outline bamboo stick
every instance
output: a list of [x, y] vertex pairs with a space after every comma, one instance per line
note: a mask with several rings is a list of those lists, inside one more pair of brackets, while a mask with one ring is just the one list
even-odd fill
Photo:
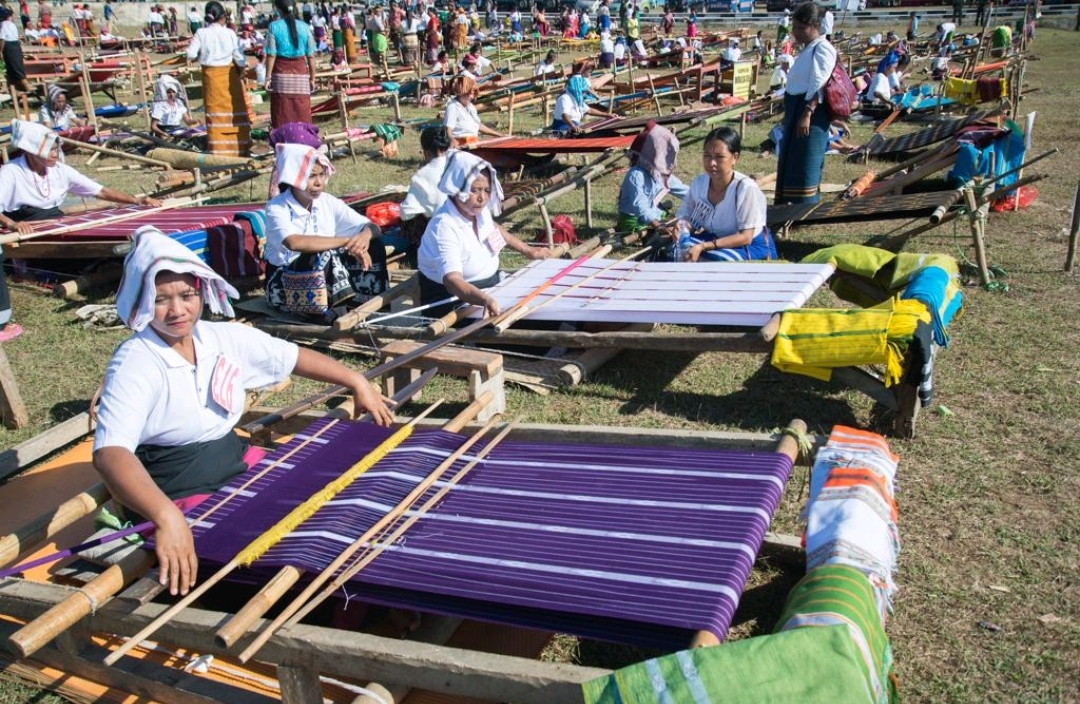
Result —
[[98, 483], [63, 503], [54, 510], [46, 513], [0, 539], [0, 567], [4, 567], [15, 562], [25, 553], [51, 538], [65, 528], [94, 511], [109, 498], [109, 492], [103, 484]]
[[[215, 635], [215, 641], [223, 647], [229, 647], [250, 630], [256, 621], [278, 602], [303, 575], [305, 571], [292, 566], [285, 566], [260, 591], [219, 629]], [[446, 425], [445, 429], [456, 432], [473, 420], [483, 407], [493, 399], [492, 392], [486, 392]], [[415, 382], [395, 395], [395, 399], [406, 400], [415, 393], [417, 384]], [[463, 452], [476, 440], [463, 444]], [[425, 374], [424, 384], [434, 374]], [[477, 440], [487, 429], [477, 434]]]
[[342, 486], [366, 471], [368, 464], [379, 459], [394, 446], [406, 438], [417, 422], [435, 410], [442, 402], [438, 401], [419, 414], [347, 472], [298, 507], [274, 527], [255, 540], [213, 575], [165, 611], [139, 632], [107, 656], [103, 661], [107, 665], [112, 665], [164, 625], [177, 614], [242, 565], [249, 555], [274, 544], [273, 533], [279, 530], [284, 534], [290, 530], [289, 525], [298, 519], [302, 523], [305, 514], [312, 506], [311, 502], [325, 503], [336, 491], [327, 491], [333, 489], [339, 491]]
[[382, 532], [388, 526], [400, 519], [412, 506], [444, 473], [493, 428], [497, 421], [494, 417], [470, 437], [456, 450], [442, 462], [395, 506], [348, 546], [323, 570], [312, 581], [273, 621], [266, 626], [246, 649], [239, 656], [240, 662], [245, 662], [260, 649], [279, 628], [296, 613], [304, 607], [319, 588], [324, 584], [350, 559], [362, 548]]
[[139, 155], [120, 151], [97, 145], [70, 139], [66, 137], [60, 136], [61, 142], [81, 149], [85, 149], [102, 154], [114, 156], [123, 159], [153, 166], [163, 167], [167, 169], [173, 168], [168, 162]]
[[1078, 238], [1080, 238], [1080, 182], [1078, 182], [1075, 196], [1070, 228], [1067, 255], [1064, 271], [1067, 273], [1072, 273], [1077, 253]]

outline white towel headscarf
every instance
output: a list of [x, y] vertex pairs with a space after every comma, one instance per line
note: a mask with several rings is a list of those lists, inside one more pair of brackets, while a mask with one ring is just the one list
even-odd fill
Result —
[[57, 135], [52, 129], [40, 124], [23, 120], [13, 119], [11, 125], [12, 145], [24, 152], [42, 158], [47, 156], [57, 139]]
[[288, 143], [281, 143], [275, 146], [275, 168], [277, 173], [276, 182], [283, 183], [301, 190], [305, 189], [311, 172], [316, 163], [322, 165], [327, 179], [334, 173], [334, 169], [328, 157], [323, 153], [307, 145]]
[[200, 281], [204, 302], [213, 313], [233, 318], [234, 312], [228, 298], [239, 298], [239, 292], [202, 261], [188, 248], [164, 234], [155, 226], [142, 226], [133, 234], [134, 246], [125, 259], [122, 278], [117, 295], [116, 304], [119, 317], [134, 331], [142, 331], [153, 319], [156, 294], [156, 277], [162, 271], [193, 275]]
[[439, 184], [439, 190], [451, 197], [463, 202], [468, 200], [472, 184], [478, 175], [486, 174], [490, 182], [491, 196], [487, 206], [493, 216], [498, 216], [502, 211], [503, 192], [495, 168], [488, 162], [472, 154], [462, 151], [451, 152]]
[[167, 73], [162, 73], [156, 80], [154, 84], [154, 89], [153, 102], [166, 102], [168, 99], [167, 93], [169, 89], [174, 90], [177, 94], [177, 100], [187, 106], [187, 95], [185, 87], [174, 77]]

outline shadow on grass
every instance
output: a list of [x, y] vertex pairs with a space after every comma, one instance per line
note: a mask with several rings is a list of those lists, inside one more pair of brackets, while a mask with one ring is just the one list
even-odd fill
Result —
[[62, 422], [89, 410], [91, 402], [87, 399], [74, 399], [57, 403], [52, 406], [49, 411], [49, 415], [52, 420], [56, 422]]

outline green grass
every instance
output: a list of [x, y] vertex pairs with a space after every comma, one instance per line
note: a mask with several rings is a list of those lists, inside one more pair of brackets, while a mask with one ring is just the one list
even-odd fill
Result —
[[[1080, 289], [1077, 278], [1062, 274], [1080, 151], [1075, 129], [1080, 92], [1071, 79], [1077, 34], [1041, 28], [1026, 75], [1031, 89], [1021, 112], [1036, 111], [1035, 152], [1057, 147], [1062, 153], [1033, 169], [1052, 176], [1038, 184], [1039, 198], [1028, 211], [990, 215], [987, 226], [990, 260], [1008, 273], [1009, 292], [987, 292], [976, 286], [965, 288], [965, 314], [952, 325], [953, 344], [939, 356], [935, 379], [936, 401], [953, 415], [922, 414], [916, 439], [890, 441], [901, 458], [898, 496], [902, 541], [895, 610], [889, 626], [902, 693], [907, 702], [1068, 702], [1080, 699], [1080, 551], [1080, 398]], [[779, 374], [758, 356], [711, 353], [695, 355], [628, 350], [583, 385], [541, 397], [513, 387], [507, 393], [508, 413], [532, 421], [672, 428], [764, 430], [801, 416], [819, 433], [837, 423], [883, 428], [887, 419], [863, 397], [807, 379]], [[16, 432], [0, 430], [0, 445], [9, 446], [86, 407], [120, 334], [83, 331], [75, 321], [73, 309], [31, 284], [12, 285], [16, 316], [28, 332], [5, 347], [31, 414], [32, 427]], [[418, 153], [416, 133], [406, 133], [400, 161], [362, 156], [357, 164], [341, 160], [330, 188], [335, 194], [408, 182]], [[774, 597], [745, 605], [738, 615], [737, 637], [767, 632], [780, 606], [791, 573], [759, 570], [755, 584], [779, 579]], [[797, 229], [794, 240], [815, 245], [858, 240], [894, 228], [893, 222]], [[907, 251], [941, 251], [973, 259], [966, 227], [945, 227], [911, 241]], [[616, 664], [633, 657], [561, 638], [553, 656]], [[596, 190], [598, 228], [612, 224], [619, 176], [603, 179]], [[796, 474], [777, 519], [777, 529], [794, 533], [802, 478]], [[697, 173], [701, 133], [686, 138], [677, 173], [686, 181]], [[151, 184], [151, 175], [105, 173], [100, 178], [109, 185], [135, 190]], [[863, 169], [829, 157], [825, 180], [843, 184]], [[514, 231], [526, 237], [540, 232], [539, 214], [527, 210], [512, 217]], [[556, 202], [556, 210], [572, 215], [585, 237], [581, 196], [573, 193]], [[753, 174], [771, 171], [774, 163], [746, 150], [739, 167]], [[435, 393], [463, 403], [465, 386], [457, 380], [439, 380]], [[37, 701], [31, 694], [0, 688], [0, 701]], [[755, 125], [747, 130], [747, 147], [759, 143], [770, 125]], [[234, 192], [244, 198], [266, 193], [264, 181]], [[538, 116], [518, 115], [517, 131], [539, 126]], [[364, 123], [386, 119], [387, 111], [374, 111], [359, 118]], [[867, 139], [870, 127], [858, 127], [855, 139]], [[297, 383], [294, 396], [311, 386]], [[408, 118], [422, 111], [405, 109]]]

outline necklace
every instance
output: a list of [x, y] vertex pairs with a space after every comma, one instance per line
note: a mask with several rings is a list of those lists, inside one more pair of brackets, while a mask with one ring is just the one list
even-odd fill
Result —
[[47, 169], [44, 177], [39, 177], [36, 171], [31, 169], [31, 171], [36, 188], [40, 195], [45, 198], [49, 198], [51, 194], [51, 185], [48, 178], [48, 174]]

